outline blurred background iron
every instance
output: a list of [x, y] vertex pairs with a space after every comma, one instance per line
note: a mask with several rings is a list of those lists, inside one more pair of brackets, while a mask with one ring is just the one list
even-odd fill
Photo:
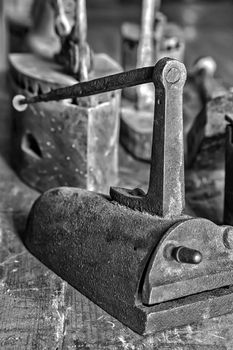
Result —
[[[18, 174], [27, 184], [40, 191], [61, 185], [77, 186], [107, 193], [111, 182], [117, 183], [118, 173], [118, 149], [119, 129], [120, 91], [113, 92], [81, 99], [75, 98], [60, 102], [54, 102], [32, 106], [20, 114], [15, 110], [12, 115], [14, 121], [13, 140], [14, 166]], [[62, 0], [52, 0], [48, 2], [40, 2], [46, 14], [35, 26], [31, 33], [31, 48], [37, 54], [9, 54], [9, 61], [13, 94], [21, 94], [29, 96], [45, 93], [59, 87], [67, 86], [98, 77], [118, 72], [122, 69], [115, 61], [105, 54], [94, 54], [87, 43], [87, 25], [86, 4], [85, 0], [70, 1]], [[52, 37], [56, 37], [55, 45], [50, 45]]]
[[[170, 57], [183, 61], [185, 48], [184, 35], [180, 27], [172, 23], [168, 23], [165, 15], [159, 12], [160, 4], [160, 0], [142, 0], [141, 26], [133, 23], [123, 23], [121, 32], [122, 38], [122, 64], [124, 69], [127, 70], [143, 66], [155, 64], [161, 57]], [[123, 94], [124, 98], [122, 103], [120, 140], [123, 146], [134, 156], [139, 159], [150, 160], [153, 123], [153, 114], [154, 96], [152, 84], [145, 84], [137, 87], [124, 89]]]

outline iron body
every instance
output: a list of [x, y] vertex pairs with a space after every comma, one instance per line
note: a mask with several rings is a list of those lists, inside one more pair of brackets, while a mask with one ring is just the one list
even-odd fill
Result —
[[[232, 285], [232, 251], [223, 246], [224, 230], [205, 219], [195, 219], [184, 216], [165, 219], [132, 210], [113, 201], [108, 197], [74, 188], [61, 188], [52, 190], [42, 196], [34, 206], [30, 214], [24, 239], [26, 246], [38, 259], [82, 293], [120, 321], [138, 333], [145, 334], [172, 328], [200, 321], [226, 313], [232, 312], [233, 298], [231, 283]], [[171, 244], [175, 246], [185, 245], [192, 249], [199, 249], [203, 255], [203, 264], [196, 265], [179, 263], [170, 257], [166, 260], [163, 256], [165, 246], [169, 248]], [[200, 243], [196, 238], [195, 233], [202, 237]], [[223, 264], [218, 265], [219, 259]], [[211, 261], [215, 262], [213, 267]]]

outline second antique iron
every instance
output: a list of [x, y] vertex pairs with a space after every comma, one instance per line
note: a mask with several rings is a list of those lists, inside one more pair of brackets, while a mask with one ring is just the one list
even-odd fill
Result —
[[[125, 71], [136, 67], [139, 68], [155, 63], [164, 57], [169, 57], [183, 62], [185, 46], [184, 37], [181, 29], [176, 25], [167, 22], [166, 16], [159, 11], [161, 0], [143, 0], [142, 5], [141, 26], [127, 22], [122, 25], [122, 64]], [[127, 88], [123, 89], [123, 96], [121, 112], [120, 142], [129, 153], [135, 157], [142, 160], [150, 161], [153, 125], [153, 106], [154, 100], [153, 84], [146, 84], [135, 87]]]
[[149, 333], [192, 323], [233, 311], [233, 255], [231, 247], [228, 242], [233, 235], [233, 229], [229, 226], [219, 226], [208, 220], [201, 218], [195, 218], [184, 214], [184, 170], [182, 102], [183, 87], [186, 77], [186, 70], [182, 63], [167, 58], [161, 60], [153, 67], [147, 67], [94, 80], [29, 98], [19, 97], [14, 101], [17, 107], [25, 108], [24, 104], [92, 94], [151, 82], [155, 85], [154, 124], [150, 180], [147, 195], [140, 189], [111, 188], [109, 196], [76, 188], [62, 187], [53, 189], [43, 194], [35, 203], [30, 213], [23, 239], [27, 247], [38, 259], [81, 292], [105, 310], [135, 331], [141, 334]]
[[[16, 172], [27, 184], [41, 192], [57, 186], [76, 186], [87, 189], [108, 193], [110, 185], [118, 181], [118, 151], [120, 104], [121, 99], [119, 90], [111, 93], [79, 99], [75, 98], [48, 104], [32, 105], [23, 113], [12, 112], [13, 128], [12, 147], [14, 154], [12, 158]], [[45, 35], [32, 36], [33, 48], [38, 54], [11, 54], [9, 58], [12, 92], [29, 96], [48, 92], [57, 88], [96, 78], [101, 76], [119, 72], [122, 68], [111, 58], [105, 54], [94, 54], [87, 41], [87, 17], [86, 0], [52, 0], [43, 2], [43, 7], [52, 7], [54, 14], [54, 28], [57, 34], [57, 41], [62, 42], [57, 53], [55, 47], [49, 44], [50, 31]], [[51, 27], [51, 21], [46, 21], [46, 16], [40, 16], [42, 28]], [[68, 1], [72, 6], [73, 10], [68, 13], [64, 10], [68, 7]], [[55, 54], [55, 59], [50, 57]]]

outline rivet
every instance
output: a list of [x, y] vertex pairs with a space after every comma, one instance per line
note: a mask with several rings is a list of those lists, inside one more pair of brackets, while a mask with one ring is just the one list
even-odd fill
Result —
[[178, 82], [181, 76], [180, 70], [174, 67], [170, 69], [167, 74], [166, 77], [167, 82], [171, 83], [175, 84], [174, 83]]

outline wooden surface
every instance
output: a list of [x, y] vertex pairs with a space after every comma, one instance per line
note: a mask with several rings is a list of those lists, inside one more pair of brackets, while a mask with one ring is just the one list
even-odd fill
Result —
[[[29, 209], [38, 194], [23, 184], [13, 171], [10, 164], [11, 151], [10, 116], [10, 104], [4, 71], [0, 76], [0, 178], [0, 339], [0, 349], [20, 349], [95, 350], [99, 349], [114, 350], [145, 350], [149, 349], [184, 350], [212, 350], [233, 349], [233, 315], [228, 315], [210, 320], [203, 320], [197, 325], [192, 325], [151, 335], [147, 337], [138, 336], [91, 302], [59, 278], [29, 254], [22, 244], [20, 238]], [[166, 4], [167, 13], [186, 23], [188, 42], [188, 51], [186, 59], [190, 62], [198, 55], [209, 53], [215, 56], [219, 64], [219, 74], [230, 86], [233, 82], [232, 47], [233, 24], [232, 19], [232, 3], [224, 1], [207, 5], [195, 5], [191, 3], [184, 8], [179, 8], [176, 1]], [[89, 16], [93, 21], [89, 31], [91, 39], [96, 48], [111, 54], [119, 59], [119, 38], [118, 34], [120, 13], [118, 1], [114, 12], [114, 1], [107, 2], [105, 16], [106, 26], [103, 22], [103, 12], [95, 7]], [[149, 169], [148, 164], [138, 162], [134, 160], [121, 149], [120, 154], [120, 185], [132, 187], [139, 185], [145, 188], [148, 181]], [[211, 211], [211, 199], [204, 198], [201, 204], [195, 200], [193, 195], [194, 200], [191, 204], [207, 217], [213, 218], [217, 212], [221, 217], [222, 205], [217, 206]], [[132, 6], [127, 5], [128, 18], [138, 18], [137, 12], [131, 12]], [[0, 57], [1, 68], [6, 69], [4, 57]], [[126, 10], [121, 12], [126, 20]], [[98, 2], [89, 1], [93, 4]], [[100, 5], [105, 2], [99, 1]]]

